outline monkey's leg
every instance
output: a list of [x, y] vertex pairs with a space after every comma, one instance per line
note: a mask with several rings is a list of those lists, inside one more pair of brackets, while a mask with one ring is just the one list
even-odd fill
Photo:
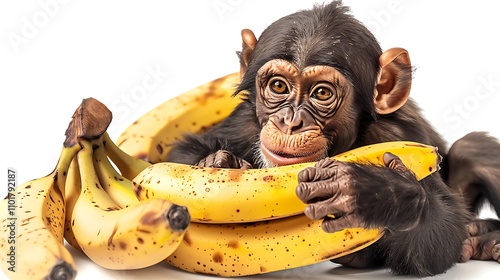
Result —
[[489, 136], [485, 133], [477, 132], [473, 132], [456, 141], [450, 149], [445, 161], [446, 162], [447, 176], [446, 180], [452, 191], [460, 195], [468, 209], [473, 213], [477, 214], [481, 205], [485, 200], [492, 204], [498, 216], [500, 216], [500, 144], [496, 138]]
[[[460, 195], [465, 205], [472, 213], [477, 214], [483, 202], [488, 201], [494, 208], [498, 216], [500, 216], [500, 144], [498, 140], [484, 133], [474, 132], [463, 137], [453, 144], [446, 159], [448, 175], [447, 180], [448, 184], [452, 190]], [[461, 258], [462, 263], [470, 259], [485, 260], [495, 260], [500, 262], [500, 221], [497, 219], [492, 219], [482, 220], [478, 219], [470, 222], [467, 227], [469, 237], [463, 243]]]

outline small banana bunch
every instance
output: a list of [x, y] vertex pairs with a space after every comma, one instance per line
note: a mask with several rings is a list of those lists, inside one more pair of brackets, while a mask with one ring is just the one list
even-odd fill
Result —
[[[110, 140], [106, 130], [111, 120], [111, 112], [97, 100], [90, 98], [84, 100], [75, 112], [66, 132], [66, 136], [59, 159], [53, 171], [46, 176], [32, 180], [18, 186], [0, 202], [0, 266], [9, 279], [39, 279], [62, 280], [75, 279], [77, 271], [73, 257], [65, 246], [64, 241], [81, 250], [91, 259], [100, 266], [111, 269], [136, 269], [153, 265], [163, 260], [175, 250], [182, 240], [190, 221], [190, 217], [186, 207], [176, 205], [164, 199], [157, 199], [141, 202], [132, 194], [132, 182], [121, 174], [132, 177], [151, 164], [126, 155]], [[119, 173], [111, 163], [109, 157], [120, 169]]]
[[91, 141], [80, 141], [82, 149], [78, 154], [74, 162], [78, 167], [68, 175], [67, 194], [72, 198], [67, 208], [65, 237], [69, 243], [80, 249], [93, 261], [103, 267], [110, 269], [135, 269], [147, 267], [162, 261], [174, 251], [182, 240], [190, 220], [189, 214], [186, 207], [176, 205], [165, 199], [154, 199], [146, 201], [138, 201], [131, 192], [132, 182], [119, 174], [113, 167], [107, 157], [106, 148], [111, 142], [99, 138]]
[[[197, 132], [218, 122], [227, 117], [240, 100], [231, 96], [240, 77], [235, 73], [203, 85], [162, 104], [141, 117], [123, 132], [118, 139], [119, 147], [135, 158], [142, 158], [154, 163], [132, 178], [133, 192], [141, 202], [160, 198], [188, 208], [192, 220], [181, 244], [166, 260], [171, 265], [186, 271], [230, 277], [265, 273], [308, 265], [343, 256], [371, 245], [383, 235], [383, 230], [354, 228], [332, 233], [325, 233], [321, 227], [321, 221], [310, 221], [303, 213], [305, 206], [297, 197], [295, 191], [299, 171], [315, 163], [306, 163], [272, 168], [247, 170], [231, 169], [205, 168], [168, 162], [163, 162], [170, 148], [170, 144], [187, 132]], [[334, 157], [338, 160], [361, 163], [383, 165], [383, 153], [391, 152], [399, 157], [419, 180], [439, 169], [440, 158], [435, 147], [409, 142], [389, 142], [363, 147]]]

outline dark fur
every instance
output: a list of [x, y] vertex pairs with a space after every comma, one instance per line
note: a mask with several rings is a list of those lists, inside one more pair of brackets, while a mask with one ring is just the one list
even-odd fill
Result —
[[[400, 110], [388, 115], [376, 115], [373, 103], [373, 90], [379, 69], [378, 59], [382, 52], [376, 40], [370, 32], [348, 13], [348, 9], [336, 1], [328, 5], [319, 6], [287, 16], [270, 25], [262, 34], [253, 53], [245, 76], [238, 88], [237, 93], [244, 90], [250, 93], [225, 121], [201, 135], [186, 135], [185, 140], [176, 143], [168, 158], [169, 161], [195, 164], [208, 155], [220, 150], [227, 150], [255, 166], [256, 160], [254, 150], [261, 128], [256, 115], [256, 96], [255, 79], [258, 69], [269, 60], [279, 58], [294, 62], [298, 68], [313, 64], [327, 65], [338, 69], [355, 86], [356, 102], [358, 109], [359, 127], [352, 127], [355, 137], [340, 135], [333, 143], [348, 143], [340, 152], [333, 144], [329, 151], [329, 156], [352, 148], [384, 141], [409, 140], [437, 146], [444, 159], [442, 171], [419, 182], [409, 182], [394, 170], [369, 166], [356, 166], [353, 171], [356, 176], [357, 204], [361, 216], [368, 227], [385, 227], [388, 233], [374, 245], [349, 256], [336, 260], [340, 263], [360, 267], [379, 265], [388, 266], [394, 273], [424, 276], [443, 273], [461, 259], [462, 243], [468, 236], [466, 225], [482, 201], [489, 200], [500, 215], [500, 145], [497, 140], [482, 133], [473, 133], [458, 141], [447, 151], [446, 143], [423, 117], [417, 105], [410, 99]], [[411, 70], [401, 67], [402, 81], [411, 81]], [[473, 196], [463, 201], [460, 197]]]

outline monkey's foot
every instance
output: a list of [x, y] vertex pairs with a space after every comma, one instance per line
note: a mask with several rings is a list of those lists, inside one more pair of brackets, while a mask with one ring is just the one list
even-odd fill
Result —
[[494, 260], [500, 263], [500, 230], [496, 230], [482, 235], [474, 236], [467, 238], [462, 245], [461, 262], [465, 262], [471, 259], [478, 260]]

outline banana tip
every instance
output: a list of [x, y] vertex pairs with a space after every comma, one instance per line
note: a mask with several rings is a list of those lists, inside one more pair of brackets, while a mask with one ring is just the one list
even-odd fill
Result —
[[45, 279], [52, 280], [72, 280], [76, 278], [77, 273], [73, 266], [65, 261], [61, 261], [53, 267], [48, 278]]
[[190, 215], [188, 210], [185, 206], [173, 205], [172, 205], [168, 211], [167, 214], [167, 220], [169, 221], [170, 227], [174, 230], [181, 231], [185, 230], [188, 226], [190, 222]]

